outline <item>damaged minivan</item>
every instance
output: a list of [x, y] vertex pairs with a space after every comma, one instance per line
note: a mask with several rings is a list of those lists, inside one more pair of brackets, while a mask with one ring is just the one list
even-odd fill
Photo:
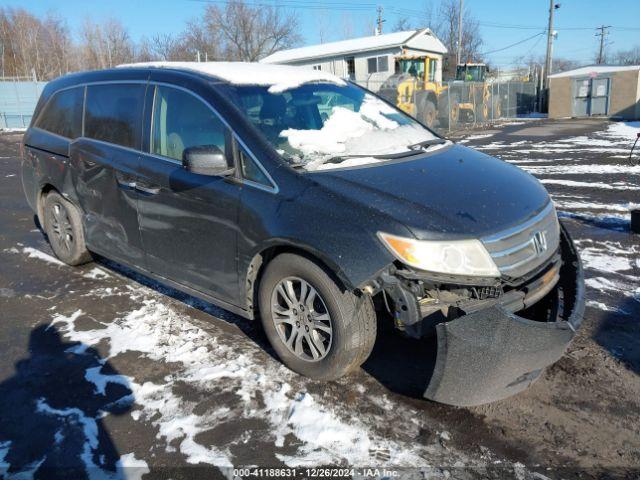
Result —
[[358, 368], [371, 354], [380, 322], [390, 322], [401, 334], [417, 339], [434, 334], [437, 340], [435, 368], [424, 393], [427, 398], [460, 406], [484, 403], [516, 394], [537, 379], [544, 368], [560, 358], [581, 323], [584, 306], [582, 269], [576, 250], [544, 187], [531, 175], [510, 164], [445, 139], [368, 90], [324, 72], [296, 67], [239, 63], [178, 63], [160, 62], [68, 75], [47, 84], [24, 140], [22, 178], [25, 194], [59, 259], [75, 266], [99, 256], [121, 263], [163, 283], [213, 303], [249, 319], [259, 319], [278, 357], [292, 370], [315, 379], [334, 380]]

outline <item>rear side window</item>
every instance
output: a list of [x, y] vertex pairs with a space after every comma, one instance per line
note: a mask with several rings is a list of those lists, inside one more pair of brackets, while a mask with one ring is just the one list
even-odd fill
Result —
[[105, 84], [87, 86], [85, 113], [85, 127], [84, 136], [94, 139], [140, 150], [143, 105], [144, 101], [145, 86], [140, 84]]
[[82, 111], [84, 95], [84, 86], [60, 91], [53, 95], [38, 118], [35, 126], [42, 129], [67, 138], [74, 139], [82, 135]]

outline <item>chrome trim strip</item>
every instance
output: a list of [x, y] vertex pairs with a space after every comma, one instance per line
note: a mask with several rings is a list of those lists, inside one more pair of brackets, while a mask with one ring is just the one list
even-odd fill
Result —
[[527, 221], [521, 224], [491, 235], [481, 238], [482, 243], [491, 243], [499, 241], [503, 241], [531, 227], [544, 219], [545, 216], [549, 215], [554, 208], [553, 202], [549, 201], [548, 205], [539, 213]]
[[494, 258], [500, 258], [508, 256], [512, 254], [523, 250], [534, 242], [532, 237], [530, 239], [524, 242], [509, 248], [499, 251], [491, 252], [490, 255]]

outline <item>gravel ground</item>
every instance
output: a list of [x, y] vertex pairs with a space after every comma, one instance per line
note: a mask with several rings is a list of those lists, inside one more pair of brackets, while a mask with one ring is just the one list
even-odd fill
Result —
[[[362, 370], [335, 383], [317, 383], [291, 373], [275, 359], [259, 327], [232, 314], [158, 284], [104, 259], [76, 269], [56, 262], [24, 199], [19, 178], [18, 135], [0, 135], [0, 383], [0, 476], [22, 473], [24, 478], [56, 475], [62, 478], [191, 478], [205, 474], [213, 478], [232, 475], [226, 467], [266, 466], [296, 469], [298, 478], [312, 477], [309, 466], [382, 467], [416, 478], [564, 478], [637, 477], [640, 473], [640, 328], [637, 319], [640, 308], [638, 236], [629, 233], [628, 208], [640, 198], [640, 167], [629, 168], [624, 157], [635, 126], [601, 121], [519, 121], [466, 136], [464, 143], [527, 169], [545, 183], [578, 244], [586, 268], [588, 301], [584, 324], [568, 353], [524, 394], [479, 408], [457, 408], [436, 404], [419, 397], [433, 345], [384, 334]], [[357, 477], [369, 473], [361, 469], [348, 474]]]

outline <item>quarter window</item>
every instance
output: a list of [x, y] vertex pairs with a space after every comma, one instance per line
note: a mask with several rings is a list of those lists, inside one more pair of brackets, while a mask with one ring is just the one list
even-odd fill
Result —
[[84, 94], [84, 87], [78, 87], [70, 89], [59, 91], [52, 96], [36, 123], [35, 126], [42, 129], [67, 138], [74, 139], [82, 135], [82, 113]]
[[222, 152], [226, 152], [225, 145], [226, 127], [213, 111], [206, 104], [187, 92], [174, 88], [157, 85], [155, 93], [152, 132], [151, 153], [182, 161], [184, 152], [188, 147], [205, 146], [217, 146]]
[[239, 154], [243, 178], [252, 182], [256, 183], [261, 184], [268, 187], [272, 187], [271, 183], [265, 174], [251, 157], [245, 153], [241, 148]]
[[85, 136], [94, 139], [140, 150], [142, 115], [144, 99], [145, 86], [140, 84], [103, 84], [87, 86], [85, 114]]

